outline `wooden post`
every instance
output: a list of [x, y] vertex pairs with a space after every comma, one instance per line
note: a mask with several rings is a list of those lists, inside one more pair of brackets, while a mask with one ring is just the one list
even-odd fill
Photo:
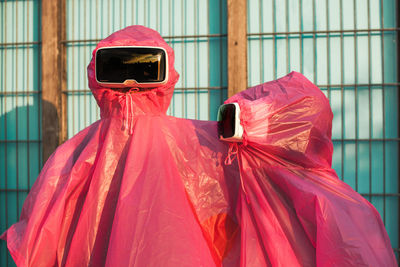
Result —
[[60, 75], [61, 71], [60, 66], [60, 47], [61, 27], [60, 23], [61, 11], [60, 5], [61, 1], [57, 0], [42, 0], [42, 60], [41, 64], [42, 68], [42, 143], [43, 161], [44, 163], [57, 147], [60, 142], [60, 133], [61, 105], [61, 79]]
[[243, 90], [247, 89], [247, 0], [227, 0], [228, 28], [228, 32], [227, 36], [228, 42], [228, 95], [229, 97]]
[[[66, 65], [67, 59], [67, 54], [66, 43], [62, 42], [60, 46], [60, 53], [61, 51], [60, 60], [61, 67], [60, 68], [61, 74], [60, 72], [61, 86], [61, 119], [60, 140], [60, 144], [67, 140], [67, 96], [65, 93], [67, 89], [67, 63]], [[66, 39], [66, 0], [59, 0], [60, 2], [61, 13], [60, 18], [61, 19], [60, 26], [61, 24], [60, 35], [61, 41]]]

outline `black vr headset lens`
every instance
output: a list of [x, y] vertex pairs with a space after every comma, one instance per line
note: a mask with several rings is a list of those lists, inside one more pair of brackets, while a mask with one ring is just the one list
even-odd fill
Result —
[[139, 47], [116, 47], [112, 48], [101, 48], [97, 50], [96, 57], [96, 78], [99, 83], [122, 84], [126, 81], [130, 80], [139, 83], [162, 83], [166, 78], [166, 54], [164, 50], [159, 48]]
[[218, 132], [221, 140], [232, 142], [242, 142], [244, 129], [240, 122], [240, 107], [238, 103], [230, 103], [221, 105], [218, 111]]
[[232, 104], [226, 104], [221, 107], [219, 111], [218, 126], [218, 130], [219, 134], [223, 136], [223, 138], [229, 138], [235, 135], [235, 106]]

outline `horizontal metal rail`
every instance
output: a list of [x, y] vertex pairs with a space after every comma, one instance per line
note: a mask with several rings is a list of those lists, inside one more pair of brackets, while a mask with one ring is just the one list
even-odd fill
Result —
[[19, 139], [15, 140], [17, 139], [13, 139], [1, 140], [0, 138], [0, 143], [40, 143], [43, 141], [41, 140], [33, 140], [31, 139], [27, 140]]
[[[214, 87], [184, 87], [174, 88], [174, 90], [212, 90], [220, 90], [227, 89], [227, 87], [220, 87], [216, 86]], [[87, 89], [75, 89], [73, 90], [65, 90], [61, 92], [64, 94], [78, 94], [87, 93], [91, 93], [91, 90]]]
[[374, 87], [393, 86], [400, 86], [400, 85], [399, 81], [398, 83], [366, 83], [348, 84], [344, 83], [340, 84], [318, 84], [317, 86], [321, 88], [326, 88], [339, 87], [337, 88], [346, 87]]
[[[216, 38], [227, 37], [227, 34], [204, 34], [200, 35], [185, 35], [167, 36], [163, 36], [163, 38], [168, 40], [173, 39], [189, 39], [208, 38]], [[59, 41], [63, 44], [70, 43], [79, 43], [98, 42], [102, 40], [103, 39], [77, 39], [75, 40], [63, 40]]]
[[360, 195], [364, 196], [375, 197], [373, 196], [382, 197], [400, 197], [400, 193], [359, 193]]
[[[400, 86], [400, 83], [375, 83], [367, 84], [363, 83], [357, 84], [348, 84], [342, 83], [344, 84], [326, 84], [316, 85], [320, 88], [331, 88], [360, 87], [374, 87], [395, 86]], [[20, 95], [39, 94], [42, 92], [37, 90], [29, 91], [24, 91], [18, 90], [16, 91], [4, 91], [0, 92], [0, 96], [15, 95]], [[176, 87], [175, 90], [218, 90], [227, 89], [227, 87], [225, 86], [215, 86], [213, 87]], [[79, 89], [77, 90], [67, 90], [62, 92], [65, 93], [70, 94], [77, 93], [88, 93], [92, 92], [88, 89]]]
[[11, 42], [1, 43], [0, 41], [0, 48], [4, 47], [13, 46], [19, 46], [36, 45], [40, 45], [41, 43], [41, 41], [32, 41], [28, 42]]
[[41, 93], [41, 91], [35, 90], [33, 91], [4, 91], [0, 92], [0, 96], [7, 96], [22, 95], [39, 94]]
[[356, 138], [346, 138], [340, 139], [336, 138], [331, 140], [334, 142], [340, 142], [344, 141], [345, 142], [363, 142], [376, 141], [374, 142], [381, 141], [400, 141], [400, 138]]
[[304, 31], [287, 31], [271, 32], [251, 33], [247, 33], [247, 36], [253, 36], [274, 35], [279, 35], [298, 34], [302, 34], [300, 35], [309, 34], [321, 34], [340, 33], [338, 34], [345, 33], [351, 33], [366, 32], [364, 33], [373, 32], [389, 32], [400, 31], [400, 28], [377, 28], [373, 29], [363, 29], [335, 30], [324, 30]]
[[0, 192], [18, 192], [16, 193], [21, 192], [26, 192], [26, 193], [30, 191], [29, 189], [21, 188], [16, 189], [12, 188], [10, 188], [4, 189], [0, 188]]

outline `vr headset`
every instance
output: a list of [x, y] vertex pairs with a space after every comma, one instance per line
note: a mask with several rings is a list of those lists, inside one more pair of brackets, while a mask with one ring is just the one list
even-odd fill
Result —
[[224, 104], [219, 107], [218, 114], [218, 132], [221, 140], [231, 142], [241, 142], [243, 138], [243, 128], [240, 122], [240, 106], [236, 103], [231, 103], [229, 104]]
[[122, 46], [124, 47], [106, 47], [100, 48], [96, 51], [95, 60], [95, 65], [96, 81], [100, 84], [107, 87], [116, 88], [132, 87], [147, 88], [155, 87], [164, 84], [168, 81], [168, 58], [165, 49], [157, 47]]

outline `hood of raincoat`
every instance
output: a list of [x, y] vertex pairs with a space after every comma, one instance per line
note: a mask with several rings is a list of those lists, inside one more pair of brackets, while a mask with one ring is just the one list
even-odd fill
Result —
[[320, 89], [300, 73], [294, 71], [279, 79], [255, 86], [239, 93], [228, 99], [225, 103], [238, 102], [241, 109], [241, 123], [244, 128], [244, 144], [256, 145], [261, 149], [268, 151], [286, 161], [293, 162], [308, 168], [322, 167], [327, 168], [331, 167], [333, 149], [331, 138], [333, 114], [327, 98]]
[[[89, 86], [100, 108], [102, 118], [110, 116], [122, 117], [127, 116], [133, 116], [143, 114], [165, 114], [170, 103], [172, 97], [174, 86], [178, 80], [179, 76], [174, 67], [174, 51], [163, 39], [158, 32], [143, 26], [137, 25], [133, 25], [125, 28], [114, 33], [105, 39], [99, 42], [97, 46], [93, 51], [92, 55], [92, 59], [87, 68]], [[101, 85], [96, 81], [95, 72], [95, 56], [98, 49], [104, 47], [119, 47], [122, 46], [143, 46], [160, 47], [166, 49], [168, 60], [168, 81], [164, 84], [151, 89], [133, 88], [126, 88], [117, 90], [105, 87]]]

